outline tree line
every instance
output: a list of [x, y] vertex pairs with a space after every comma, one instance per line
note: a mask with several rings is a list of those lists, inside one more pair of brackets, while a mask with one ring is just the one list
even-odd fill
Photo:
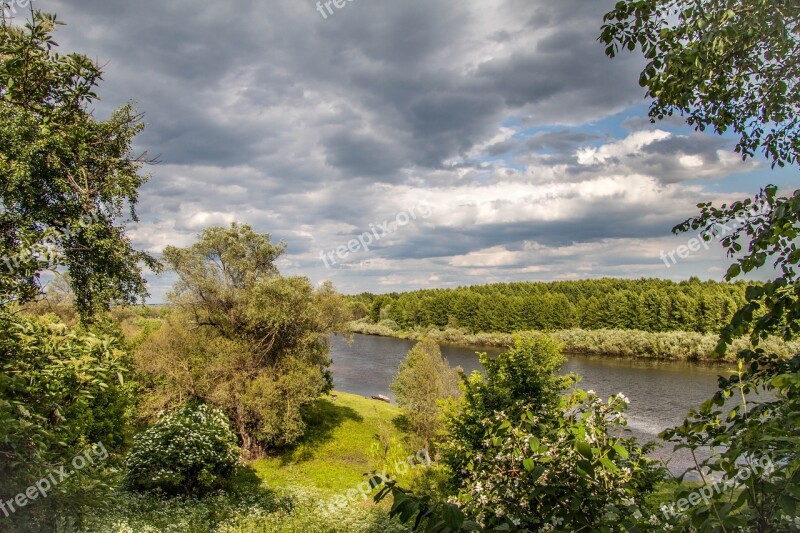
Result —
[[392, 320], [399, 329], [408, 330], [416, 327], [463, 328], [473, 332], [510, 332], [532, 330], [548, 331], [574, 328], [591, 329], [633, 329], [651, 332], [686, 331], [705, 333], [717, 332], [729, 322], [734, 313], [745, 301], [746, 284], [704, 281], [694, 277], [678, 283], [659, 279], [602, 279], [550, 282], [516, 282], [443, 289], [422, 290], [380, 295], [365, 293], [349, 297], [355, 318], [366, 318], [374, 324]]

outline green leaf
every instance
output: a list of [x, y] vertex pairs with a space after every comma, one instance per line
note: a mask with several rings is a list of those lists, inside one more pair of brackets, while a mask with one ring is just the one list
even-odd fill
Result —
[[624, 459], [626, 459], [629, 457], [629, 453], [627, 449], [626, 449], [622, 446], [618, 444], [616, 444], [612, 446], [612, 447], [617, 454]]
[[741, 271], [741, 266], [737, 263], [733, 263], [729, 268], [726, 274], [726, 279], [732, 279], [740, 275]]
[[450, 529], [456, 531], [460, 530], [465, 520], [465, 517], [463, 513], [457, 506], [450, 504], [445, 504], [442, 511], [442, 516], [445, 523]]
[[787, 515], [791, 517], [797, 516], [797, 500], [789, 495], [783, 494], [778, 499], [778, 503], [782, 511]]
[[593, 456], [592, 448], [590, 444], [585, 441], [578, 441], [576, 444], [576, 448], [579, 453], [584, 457], [590, 460]]

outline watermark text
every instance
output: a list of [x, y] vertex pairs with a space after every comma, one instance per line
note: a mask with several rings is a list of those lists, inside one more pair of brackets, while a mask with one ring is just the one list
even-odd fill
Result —
[[39, 498], [46, 498], [52, 489], [89, 465], [94, 465], [108, 458], [108, 452], [102, 443], [97, 443], [87, 448], [80, 454], [75, 456], [72, 460], [70, 466], [60, 466], [49, 473], [24, 490], [8, 500], [0, 499], [0, 511], [7, 518]]

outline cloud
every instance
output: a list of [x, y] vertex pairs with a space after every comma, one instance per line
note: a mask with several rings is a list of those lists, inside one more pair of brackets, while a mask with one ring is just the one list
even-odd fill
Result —
[[[88, 0], [37, 0], [38, 8], [55, 12], [68, 24], [55, 35], [63, 51], [82, 51], [106, 67], [95, 114], [101, 118], [130, 99], [145, 113], [146, 130], [137, 140], [136, 150], [149, 149], [163, 160], [141, 192], [141, 223], [130, 228], [138, 247], [157, 253], [167, 244], [188, 245], [205, 226], [239, 220], [289, 243], [281, 268], [319, 280], [331, 278], [342, 291], [385, 290], [496, 280], [595, 275], [639, 275], [653, 272], [652, 256], [640, 246], [621, 254], [622, 244], [663, 238], [672, 226], [690, 214], [696, 201], [721, 197], [704, 184], [753, 169], [730, 154], [730, 141], [680, 128], [678, 122], [651, 127], [641, 110], [643, 92], [636, 81], [644, 62], [633, 53], [610, 61], [597, 41], [603, 13], [613, 8], [613, 1], [494, 0], [373, 2], [355, 1], [323, 20], [313, 2], [236, 0], [227, 2]], [[332, 269], [326, 269], [318, 254], [346, 243], [374, 223], [389, 219], [421, 201], [432, 205], [432, 217], [417, 220]], [[162, 299], [170, 279], [154, 280], [154, 300]], [[545, 247], [532, 256], [526, 242]]]

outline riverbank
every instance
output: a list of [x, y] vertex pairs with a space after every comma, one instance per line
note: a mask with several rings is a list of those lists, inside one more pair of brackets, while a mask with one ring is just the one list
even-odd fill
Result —
[[[737, 339], [723, 358], [714, 353], [718, 339], [717, 335], [678, 331], [657, 333], [634, 330], [620, 330], [606, 329], [596, 330], [568, 329], [546, 332], [564, 344], [564, 352], [579, 354], [655, 360], [696, 362], [709, 364], [736, 361], [736, 352], [751, 346], [746, 339]], [[348, 327], [351, 333], [389, 337], [416, 341], [427, 337], [442, 343], [478, 347], [506, 348], [512, 345], [514, 334], [506, 333], [470, 333], [462, 329], [452, 328], [441, 330], [436, 328], [405, 330], [396, 329], [383, 324], [372, 324], [362, 320], [351, 322]], [[785, 357], [800, 352], [800, 342], [785, 343], [777, 339], [768, 339], [759, 345], [766, 350]]]

